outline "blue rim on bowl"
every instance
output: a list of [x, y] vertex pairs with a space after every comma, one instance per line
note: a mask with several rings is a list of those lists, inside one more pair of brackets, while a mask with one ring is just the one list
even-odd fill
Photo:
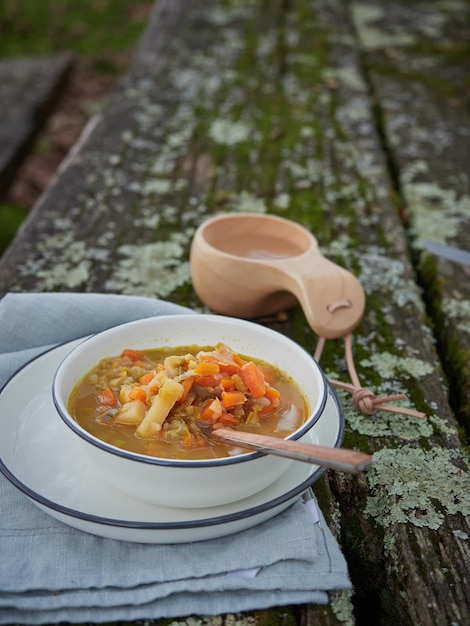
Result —
[[[127, 322], [87, 338], [67, 355], [58, 367], [53, 379], [52, 390], [53, 402], [58, 413], [67, 426], [71, 429], [83, 440], [102, 450], [117, 456], [137, 462], [152, 465], [187, 467], [207, 467], [232, 465], [267, 455], [261, 452], [249, 452], [229, 457], [191, 460], [156, 457], [152, 457], [118, 448], [95, 437], [79, 425], [70, 415], [66, 409], [65, 400], [61, 400], [57, 390], [63, 365], [73, 357], [75, 352], [79, 351], [86, 347], [86, 343], [107, 332], [122, 329], [133, 323]], [[322, 380], [323, 386], [323, 392], [313, 415], [311, 414], [304, 424], [285, 439], [300, 439], [313, 426], [320, 417], [325, 407], [328, 395], [328, 385], [322, 370], [318, 366], [318, 373]], [[277, 332], [265, 327], [261, 327], [251, 322], [236, 319], [237, 323], [263, 328], [266, 332], [275, 334], [279, 340], [294, 344], [292, 340]], [[296, 348], [314, 362], [313, 358], [302, 346], [295, 344]], [[209, 318], [214, 317], [219, 321], [223, 320], [223, 316], [198, 315], [198, 318]], [[159, 320], [167, 316], [159, 316]], [[188, 316], [184, 316], [186, 322]]]

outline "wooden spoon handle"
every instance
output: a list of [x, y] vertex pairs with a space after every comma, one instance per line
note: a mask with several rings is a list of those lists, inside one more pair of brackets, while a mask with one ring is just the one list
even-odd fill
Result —
[[360, 451], [342, 448], [328, 447], [291, 440], [228, 429], [216, 429], [210, 434], [218, 439], [252, 449], [263, 452], [323, 466], [333, 469], [351, 473], [358, 473], [366, 469], [373, 461], [371, 456]]

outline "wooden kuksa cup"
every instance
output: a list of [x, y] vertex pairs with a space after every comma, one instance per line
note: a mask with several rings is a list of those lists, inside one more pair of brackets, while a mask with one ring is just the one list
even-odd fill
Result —
[[274, 314], [300, 303], [310, 326], [320, 337], [335, 338], [343, 336], [350, 332], [360, 323], [365, 307], [365, 296], [361, 284], [353, 274], [325, 258], [320, 252], [315, 237], [307, 230], [295, 222], [272, 215], [245, 213], [235, 213], [217, 216], [206, 221], [197, 229], [191, 245], [190, 260], [193, 285], [198, 297], [214, 312], [236, 317], [253, 318]]

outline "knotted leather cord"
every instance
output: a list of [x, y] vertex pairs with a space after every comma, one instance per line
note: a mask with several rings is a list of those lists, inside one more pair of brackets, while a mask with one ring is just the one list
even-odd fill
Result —
[[[351, 379], [351, 383], [347, 383], [332, 379], [328, 379], [331, 384], [336, 388], [348, 391], [352, 394], [352, 399], [355, 406], [363, 413], [367, 415], [374, 415], [377, 411], [381, 409], [404, 414], [419, 418], [424, 418], [426, 414], [406, 407], [394, 406], [387, 403], [401, 399], [405, 399], [406, 395], [401, 393], [379, 398], [370, 390], [361, 386], [359, 378], [356, 371], [352, 350], [352, 334], [349, 333], [344, 336], [345, 346], [345, 355], [347, 367]], [[314, 354], [315, 361], [319, 362], [326, 340], [324, 337], [320, 337]], [[332, 312], [339, 306], [333, 306], [328, 309]]]

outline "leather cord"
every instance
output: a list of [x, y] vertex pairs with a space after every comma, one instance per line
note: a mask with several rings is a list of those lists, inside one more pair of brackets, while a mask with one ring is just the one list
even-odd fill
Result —
[[[344, 337], [345, 345], [345, 355], [348, 372], [351, 379], [351, 383], [347, 383], [332, 379], [328, 379], [330, 383], [336, 388], [348, 391], [352, 394], [352, 399], [355, 406], [363, 413], [367, 415], [375, 415], [378, 410], [385, 410], [408, 415], [419, 418], [424, 418], [425, 414], [410, 408], [391, 405], [388, 403], [401, 399], [405, 399], [406, 395], [401, 393], [378, 398], [372, 391], [366, 388], [362, 387], [355, 367], [352, 348], [352, 336], [350, 332]], [[324, 337], [320, 337], [314, 355], [315, 360], [319, 362], [326, 340]]]

